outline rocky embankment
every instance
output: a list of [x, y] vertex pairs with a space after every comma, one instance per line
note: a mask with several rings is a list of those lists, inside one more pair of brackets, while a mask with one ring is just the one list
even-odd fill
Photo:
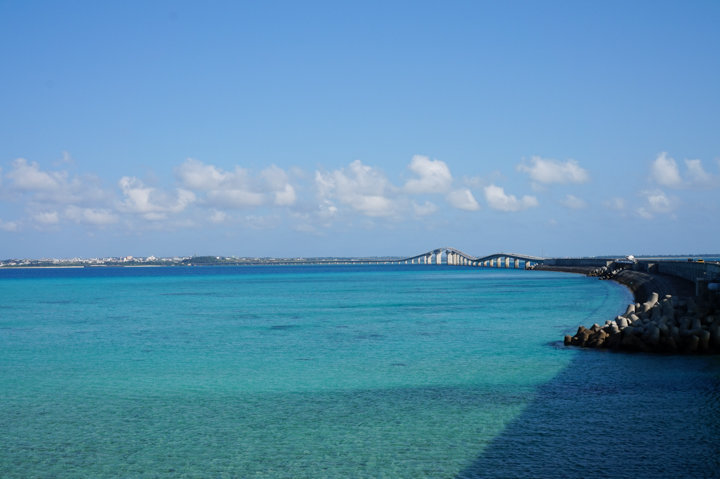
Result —
[[565, 336], [564, 344], [585, 347], [647, 352], [697, 354], [720, 353], [720, 298], [716, 296], [708, 298], [698, 298], [694, 296], [693, 284], [678, 278], [628, 270], [615, 272], [611, 279], [626, 285], [633, 293], [637, 302], [629, 305], [624, 313], [613, 320], [607, 320], [603, 326], [595, 324], [590, 328], [580, 326], [574, 336]]
[[630, 304], [624, 314], [618, 316], [613, 320], [607, 320], [603, 326], [594, 324], [590, 329], [580, 326], [575, 336], [565, 336], [565, 344], [586, 347], [618, 349], [650, 352], [673, 353], [720, 353], [720, 307], [707, 301], [698, 301], [691, 297], [682, 298], [668, 294], [661, 298], [655, 291], [646, 302]]

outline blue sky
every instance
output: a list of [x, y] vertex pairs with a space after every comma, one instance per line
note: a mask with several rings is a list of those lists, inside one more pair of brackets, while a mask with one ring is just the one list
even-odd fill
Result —
[[477, 256], [502, 251], [558, 256], [614, 254], [677, 254], [720, 252], [720, 1], [549, 2], [45, 2], [0, 0], [0, 258], [204, 254], [251, 256], [410, 255], [440, 246], [454, 246]]

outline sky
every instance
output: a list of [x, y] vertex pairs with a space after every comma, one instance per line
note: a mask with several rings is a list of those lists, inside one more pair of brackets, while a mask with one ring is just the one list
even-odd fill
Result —
[[29, 1], [0, 0], [0, 258], [211, 255], [263, 257], [413, 255], [438, 247], [454, 247], [473, 255], [512, 252], [555, 257], [618, 254], [687, 254], [720, 253], [720, 1], [575, 1], [319, 2]]

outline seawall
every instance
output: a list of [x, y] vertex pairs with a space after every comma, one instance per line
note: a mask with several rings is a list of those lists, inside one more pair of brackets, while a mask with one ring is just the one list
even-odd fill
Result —
[[[650, 352], [670, 354], [720, 354], [720, 294], [705, 291], [700, 295], [698, 286], [707, 283], [707, 268], [687, 267], [680, 262], [677, 269], [682, 275], [661, 274], [658, 267], [647, 268], [643, 265], [614, 264], [599, 268], [576, 265], [543, 265], [536, 269], [594, 275], [613, 280], [629, 288], [633, 294], [635, 302], [628, 305], [625, 313], [614, 318], [606, 320], [603, 326], [595, 323], [590, 329], [580, 326], [574, 336], [565, 336], [564, 341], [566, 345], [594, 348], [606, 348], [616, 350]], [[693, 281], [689, 279], [700, 272], [706, 273]], [[675, 271], [670, 268], [677, 265], [670, 264], [664, 271]], [[715, 276], [711, 276], [712, 281], [716, 281]]]
[[[698, 271], [690, 272], [684, 277], [660, 272], [658, 267], [651, 267], [650, 270], [640, 271], [632, 269], [624, 269], [609, 278], [627, 287], [632, 293], [636, 302], [646, 302], [654, 291], [662, 297], [667, 295], [687, 297], [696, 295], [696, 286], [689, 278]], [[599, 265], [590, 266], [581, 262], [575, 263], [571, 260], [566, 260], [561, 264], [540, 264], [536, 266], [536, 270], [554, 271], [589, 275], [593, 273]], [[662, 270], [669, 272], [673, 271], [671, 267], [667, 267]]]

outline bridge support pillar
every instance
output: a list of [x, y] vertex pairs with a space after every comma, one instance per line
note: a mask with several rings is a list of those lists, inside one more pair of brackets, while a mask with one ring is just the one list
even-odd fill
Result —
[[442, 263], [442, 251], [438, 251], [436, 254], [436, 263], [437, 265], [441, 265]]
[[511, 261], [509, 257], [506, 257], [505, 260], [505, 268], [510, 268], [510, 261]]
[[519, 269], [520, 267], [520, 260], [516, 258], [514, 261], [514, 267], [515, 269]]

